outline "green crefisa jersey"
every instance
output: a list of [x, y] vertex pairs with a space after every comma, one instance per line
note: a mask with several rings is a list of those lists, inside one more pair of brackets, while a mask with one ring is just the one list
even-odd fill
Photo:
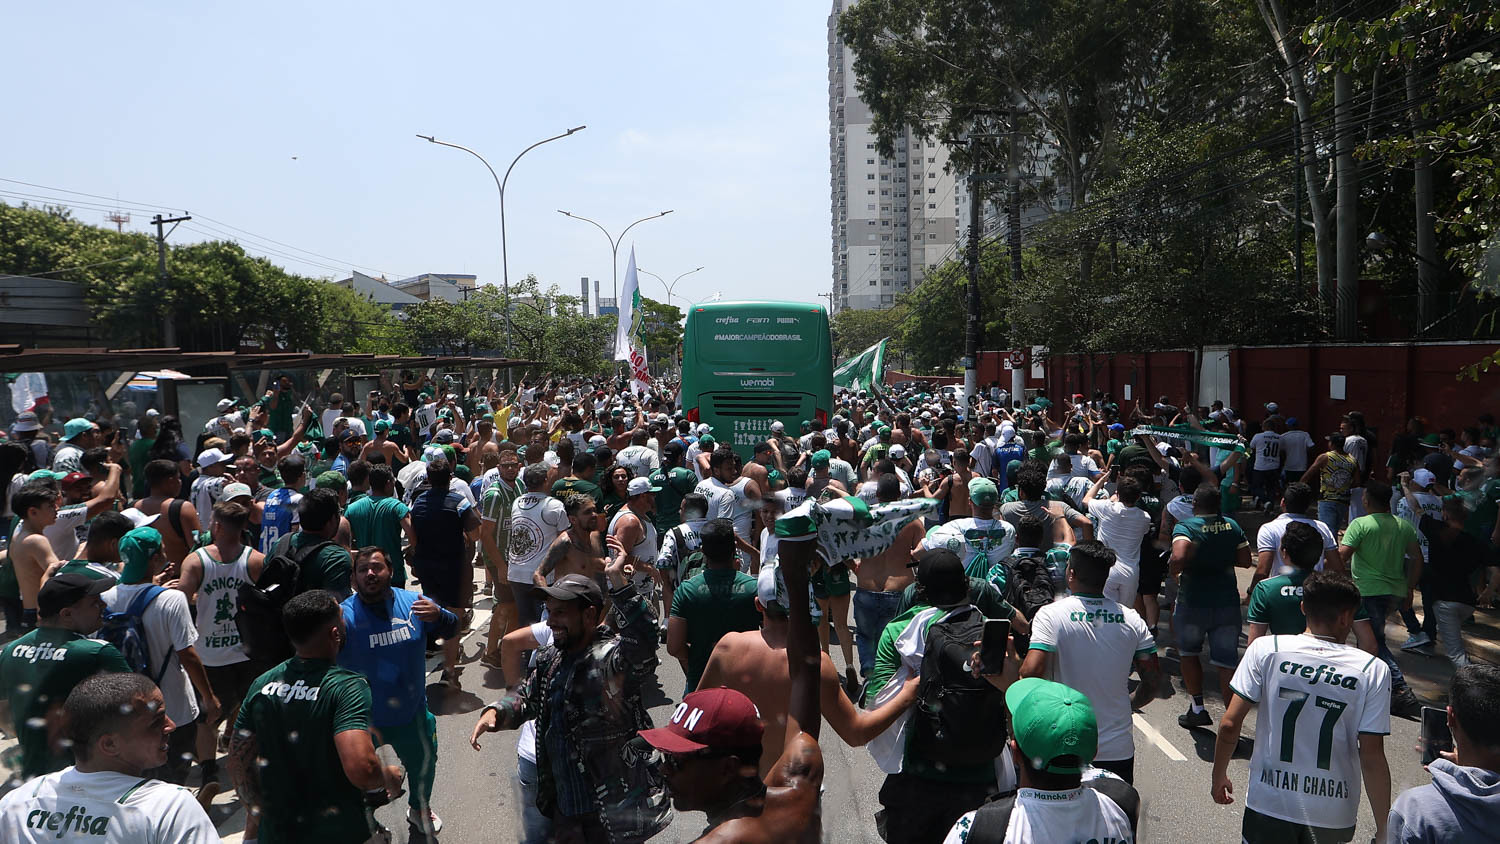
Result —
[[[1298, 569], [1287, 574], [1266, 579], [1255, 586], [1247, 611], [1247, 622], [1268, 624], [1268, 634], [1291, 635], [1302, 633], [1306, 628], [1305, 617], [1301, 608], [1303, 583], [1312, 572], [1308, 570]], [[1355, 611], [1355, 620], [1368, 620], [1368, 615], [1361, 604]]]
[[65, 629], [37, 628], [0, 649], [0, 692], [7, 696], [13, 720], [17, 728], [22, 760], [21, 775], [28, 778], [60, 770], [74, 763], [72, 754], [65, 750], [54, 752], [48, 745], [48, 714], [61, 706], [68, 693], [85, 678], [101, 672], [129, 672], [131, 668], [113, 645]]
[[1179, 596], [1184, 605], [1194, 607], [1223, 607], [1236, 606], [1240, 600], [1234, 571], [1239, 549], [1249, 547], [1244, 532], [1234, 520], [1220, 516], [1196, 516], [1180, 522], [1173, 528], [1173, 540], [1186, 537], [1197, 546], [1182, 572]]
[[266, 805], [262, 817], [259, 840], [265, 843], [315, 841], [321, 844], [363, 844], [371, 835], [365, 812], [362, 791], [347, 780], [334, 743], [334, 735], [348, 730], [370, 730], [372, 701], [369, 684], [364, 676], [327, 661], [294, 657], [270, 669], [253, 682], [234, 726], [254, 734], [257, 754], [264, 760], [260, 782]]

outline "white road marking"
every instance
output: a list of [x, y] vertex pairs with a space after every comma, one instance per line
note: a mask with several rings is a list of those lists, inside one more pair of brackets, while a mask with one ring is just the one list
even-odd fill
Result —
[[1132, 720], [1134, 725], [1148, 740], [1165, 754], [1169, 759], [1179, 762], [1187, 761], [1187, 757], [1181, 753], [1139, 713], [1133, 713]]
[[[472, 609], [472, 620], [468, 630], [461, 639], [461, 647], [484, 627], [492, 614], [492, 610], [476, 608]], [[426, 670], [429, 675], [442, 669], [442, 654], [440, 652], [426, 660]]]

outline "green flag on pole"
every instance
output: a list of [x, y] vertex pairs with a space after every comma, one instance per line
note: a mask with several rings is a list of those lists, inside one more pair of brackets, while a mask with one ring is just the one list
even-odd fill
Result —
[[833, 373], [833, 383], [836, 391], [841, 390], [857, 391], [862, 390], [873, 390], [883, 382], [886, 344], [889, 338], [885, 338], [840, 365]]

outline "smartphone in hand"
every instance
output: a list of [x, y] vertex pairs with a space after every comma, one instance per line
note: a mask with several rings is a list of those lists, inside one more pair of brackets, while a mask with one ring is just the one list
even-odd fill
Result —
[[1452, 751], [1454, 747], [1453, 737], [1447, 723], [1447, 709], [1423, 706], [1421, 716], [1421, 743], [1422, 749], [1421, 762], [1424, 766], [1439, 758], [1439, 751]]
[[982, 675], [999, 675], [1003, 673], [1010, 635], [1010, 622], [1006, 619], [986, 619], [979, 653]]

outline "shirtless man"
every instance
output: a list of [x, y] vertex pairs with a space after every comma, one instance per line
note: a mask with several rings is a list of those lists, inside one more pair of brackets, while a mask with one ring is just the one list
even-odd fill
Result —
[[[747, 695], [731, 689], [711, 689], [686, 695], [667, 726], [639, 733], [649, 743], [663, 753], [662, 771], [677, 811], [705, 811], [709, 828], [697, 841], [743, 844], [821, 841], [820, 798], [825, 766], [818, 740], [822, 719], [819, 669], [813, 663], [818, 646], [807, 600], [791, 600], [785, 650], [789, 671], [786, 742], [763, 780], [759, 775], [765, 726]], [[780, 555], [788, 595], [808, 595], [813, 542], [783, 542]]]
[[812, 471], [805, 488], [807, 498], [822, 500], [832, 497], [843, 496], [850, 493], [842, 483], [831, 476], [830, 472], [831, 454], [826, 450], [818, 450], [813, 453], [810, 459]]
[[[715, 646], [698, 686], [701, 691], [724, 686], [742, 692], [756, 705], [766, 723], [759, 773], [763, 777], [772, 771], [772, 765], [785, 746], [788, 732], [797, 732], [787, 711], [791, 679], [786, 653], [789, 623], [788, 592], [779, 580], [776, 563], [766, 563], [758, 576], [756, 605], [763, 617], [762, 629], [755, 631], [726, 633]], [[918, 678], [914, 676], [894, 698], [874, 710], [857, 709], [846, 693], [829, 654], [821, 653], [819, 688], [822, 712], [832, 728], [851, 747], [862, 746], [886, 730], [915, 699]]]
[[953, 471], [942, 479], [936, 490], [924, 489], [924, 494], [947, 502], [947, 521], [972, 516], [973, 512], [967, 492], [969, 482], [974, 475], [971, 469], [968, 451], [961, 447], [952, 452]]
[[544, 587], [556, 579], [571, 574], [579, 574], [595, 579], [602, 574], [607, 561], [604, 550], [599, 544], [594, 533], [597, 506], [592, 497], [585, 495], [571, 495], [564, 500], [564, 507], [570, 526], [567, 531], [557, 536], [549, 548], [545, 558], [532, 577], [535, 586]]
[[[145, 473], [149, 495], [132, 505], [147, 516], [159, 514], [163, 517], [152, 524], [161, 534], [163, 542], [162, 550], [169, 562], [176, 566], [188, 555], [192, 538], [200, 529], [200, 517], [191, 501], [175, 498], [181, 482], [176, 462], [165, 460], [154, 460], [147, 463]], [[177, 517], [175, 521], [170, 517], [175, 508]]]
[[[629, 563], [633, 568], [632, 578], [643, 596], [650, 598], [657, 591], [647, 585], [660, 579], [655, 567], [659, 549], [658, 532], [651, 518], [655, 510], [655, 495], [659, 488], [653, 488], [649, 479], [642, 477], [631, 478], [628, 484], [626, 505], [619, 510], [608, 526], [607, 533], [625, 548]], [[658, 617], [666, 617], [659, 610]], [[670, 604], [665, 608], [670, 611]]]
[[[880, 553], [854, 562], [856, 589], [853, 599], [853, 611], [856, 630], [855, 643], [859, 655], [861, 676], [867, 677], [874, 664], [876, 644], [886, 625], [894, 618], [904, 590], [914, 581], [913, 569], [909, 568], [924, 539], [924, 527], [922, 519], [915, 519], [898, 533], [892, 545]], [[900, 484], [896, 476], [887, 474], [881, 477], [877, 484], [877, 500], [882, 504], [900, 499]]]
[[12, 510], [19, 518], [19, 523], [12, 536], [10, 547], [10, 559], [18, 581], [23, 610], [21, 624], [22, 632], [35, 628], [38, 616], [37, 596], [41, 587], [44, 573], [61, 563], [44, 533], [45, 529], [56, 523], [59, 495], [45, 482], [29, 482], [15, 492], [10, 501]]
[[392, 424], [387, 420], [382, 419], [375, 422], [373, 426], [373, 438], [366, 443], [361, 452], [360, 458], [369, 461], [371, 456], [378, 453], [383, 456], [386, 464], [392, 468], [393, 474], [408, 462], [399, 445], [390, 439], [389, 434]]

